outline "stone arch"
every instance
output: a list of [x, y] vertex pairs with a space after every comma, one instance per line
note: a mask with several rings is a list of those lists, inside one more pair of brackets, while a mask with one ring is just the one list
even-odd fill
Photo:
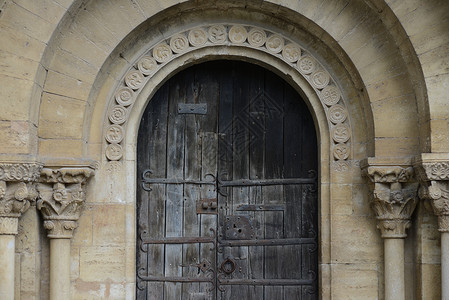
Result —
[[[292, 3], [281, 5], [270, 3], [257, 4], [250, 1], [244, 4], [226, 3], [217, 4], [185, 2], [177, 5], [158, 9], [159, 5], [125, 7], [119, 15], [127, 19], [120, 22], [121, 28], [115, 26], [106, 33], [103, 25], [99, 24], [98, 20], [104, 20], [106, 25], [113, 20], [106, 17], [115, 14], [112, 6], [76, 3], [72, 6], [73, 14], [61, 23], [60, 32], [66, 32], [66, 35], [55, 35], [49, 45], [59, 43], [62, 47], [49, 46], [43, 61], [49, 71], [47, 78], [43, 104], [48, 100], [48, 94], [55, 93], [86, 102], [78, 107], [81, 115], [75, 122], [83, 130], [83, 134], [48, 133], [39, 135], [43, 138], [40, 149], [43, 156], [50, 152], [50, 146], [56, 144], [57, 140], [64, 139], [69, 143], [74, 143], [77, 157], [92, 153], [92, 158], [98, 156], [99, 149], [90, 149], [86, 144], [92, 141], [89, 131], [91, 111], [95, 109], [102, 82], [120, 80], [120, 74], [112, 73], [105, 74], [102, 70], [113, 60], [125, 65], [131, 57], [120, 58], [120, 54], [127, 51], [121, 47], [129, 43], [139, 43], [134, 38], [138, 32], [144, 33], [150, 26], [156, 26], [163, 21], [168, 33], [175, 25], [165, 19], [174, 16], [181, 28], [190, 18], [195, 22], [199, 22], [198, 13], [207, 18], [211, 10], [218, 10], [230, 19], [240, 18], [265, 23], [270, 27], [276, 26], [282, 27], [287, 34], [315, 36], [315, 40], [309, 40], [309, 45], [322, 56], [340, 61], [348, 71], [348, 76], [357, 88], [358, 95], [351, 95], [363, 99], [362, 111], [373, 133], [367, 144], [368, 150], [374, 154], [375, 144], [380, 144], [376, 149], [383, 149], [385, 144], [391, 145], [389, 150], [397, 148], [395, 156], [408, 155], [416, 152], [419, 146], [419, 137], [416, 129], [418, 121], [410, 121], [424, 105], [414, 103], [409, 75], [402, 55], [395, 46], [394, 38], [383, 24], [376, 21], [378, 12], [375, 4], [359, 2], [343, 7], [340, 15], [336, 16], [331, 12], [340, 5], [332, 2], [327, 7], [316, 7], [310, 3], [305, 2], [297, 7]], [[396, 120], [394, 132], [381, 126], [383, 112], [381, 108], [389, 105], [392, 111], [402, 112], [404, 119]], [[67, 83], [65, 91], [58, 90], [56, 82], [62, 80]], [[75, 43], [85, 41], [89, 46], [82, 50], [76, 49]], [[82, 86], [82, 92], [69, 92], [70, 86]], [[394, 23], [394, 15], [386, 14], [387, 24]], [[48, 104], [43, 108], [41, 120], [46, 119]], [[79, 63], [70, 75], [67, 66]], [[405, 35], [401, 30], [393, 31], [403, 40]], [[380, 32], [376, 36], [382, 39], [369, 38], [374, 31]], [[406, 96], [399, 99], [397, 95], [408, 91]], [[97, 48], [91, 48], [93, 40], [97, 40]], [[393, 60], [396, 66], [393, 72], [390, 67]], [[64, 102], [71, 99], [62, 98], [54, 101]], [[88, 33], [84, 24], [92, 25]], [[362, 16], [354, 17], [354, 12], [360, 12]], [[402, 43], [399, 48], [407, 47], [408, 43]], [[61, 152], [59, 156], [67, 156], [67, 153]], [[388, 54], [387, 59], [378, 55]], [[84, 12], [81, 8], [88, 8], [88, 12]], [[371, 120], [371, 110], [375, 110]], [[377, 48], [376, 43], [380, 43], [381, 47]], [[92, 19], [95, 14], [97, 20]]]
[[[385, 102], [387, 107], [396, 112], [404, 107], [406, 118], [413, 116], [417, 109], [410, 93], [406, 99], [397, 99], [396, 88], [409, 89], [410, 79], [400, 55], [391, 43], [391, 35], [386, 35], [388, 51], [382, 49], [377, 53], [375, 41], [368, 39], [370, 20], [362, 30], [352, 24], [355, 35], [349, 34], [346, 23], [355, 11], [344, 11], [341, 17], [336, 18], [335, 28], [330, 28], [326, 16], [313, 14], [317, 11], [312, 7], [299, 13], [300, 8], [265, 3], [261, 6], [249, 0], [248, 5], [228, 3], [212, 4], [187, 2], [165, 9], [156, 10], [143, 17], [130, 13], [128, 18], [137, 17], [121, 28], [114, 27], [98, 36], [92, 35], [83, 28], [83, 22], [92, 25], [92, 33], [98, 30], [98, 17], [107, 24], [113, 21], [104, 16], [114, 12], [113, 8], [102, 14], [101, 5], [87, 4], [91, 10], [87, 13], [77, 9], [66, 23], [61, 23], [61, 35], [54, 37], [43, 60], [49, 71], [45, 85], [41, 108], [41, 121], [52, 112], [47, 103], [51, 97], [63, 96], [56, 100], [63, 105], [68, 105], [75, 98], [74, 114], [77, 118], [74, 123], [69, 124], [63, 119], [57, 133], [50, 131], [43, 135], [40, 149], [42, 156], [58, 156], [78, 158], [87, 157], [103, 161], [106, 143], [104, 131], [109, 125], [108, 116], [111, 100], [115, 101], [115, 88], [123, 84], [125, 77], [131, 68], [138, 69], [139, 58], [163, 40], [169, 40], [174, 35], [192, 28], [206, 26], [220, 14], [222, 24], [244, 24], [249, 30], [263, 26], [265, 32], [282, 35], [286, 41], [297, 43], [304, 51], [315, 55], [323, 68], [332, 76], [340, 89], [347, 107], [352, 125], [351, 140], [352, 151], [349, 163], [342, 164], [330, 162], [330, 130], [327, 116], [328, 106], [322, 105], [319, 97], [323, 89], [316, 89], [282, 58], [254, 48], [231, 45], [198, 48], [193, 51], [178, 56], [148, 81], [137, 98], [130, 115], [123, 144], [125, 156], [121, 162], [102, 165], [91, 186], [90, 202], [94, 204], [124, 204], [127, 213], [124, 218], [126, 232], [122, 242], [126, 245], [124, 276], [113, 281], [123, 280], [131, 286], [134, 281], [133, 250], [135, 246], [134, 235], [134, 194], [135, 180], [134, 159], [135, 131], [146, 101], [162, 83], [180, 69], [194, 63], [219, 57], [248, 60], [272, 69], [306, 95], [315, 113], [322, 143], [321, 196], [321, 269], [323, 281], [321, 289], [324, 300], [330, 293], [330, 265], [335, 264], [333, 271], [338, 273], [339, 263], [354, 263], [353, 257], [361, 257], [374, 264], [379, 263], [371, 252], [382, 252], [375, 242], [377, 236], [372, 218], [364, 212], [358, 212], [363, 218], [356, 218], [359, 228], [364, 228], [363, 237], [357, 235], [348, 242], [361, 246], [350, 250], [338, 239], [331, 241], [331, 222], [337, 227], [346, 221], [343, 217], [331, 217], [331, 203], [341, 212], [346, 208], [340, 205], [344, 200], [340, 193], [346, 185], [356, 186], [361, 184], [358, 162], [361, 158], [374, 155], [376, 143], [382, 149], [388, 149], [382, 145], [392, 142], [390, 148], [396, 156], [414, 154], [419, 145], [417, 131], [412, 133], [411, 143], [396, 149], [415, 128], [416, 121], [411, 118], [403, 124], [396, 120], [402, 128], [390, 136], [388, 130], [397, 123], [382, 128], [384, 120], [380, 102]], [[51, 147], [61, 141], [74, 144], [74, 152], [60, 151]], [[81, 41], [91, 45], [94, 41], [97, 48], [78, 49], [73, 45]], [[368, 244], [359, 245], [356, 240], [362, 240], [366, 234], [371, 235]], [[360, 1], [363, 12], [372, 17], [373, 12]], [[92, 237], [92, 244], [105, 243], [102, 238]], [[64, 132], [70, 125], [81, 130]], [[88, 247], [75, 238], [75, 244], [81, 247]], [[88, 222], [80, 220], [80, 232]], [[376, 29], [386, 30], [382, 24], [376, 23]], [[388, 70], [392, 63], [398, 68], [393, 71]], [[114, 188], [126, 182], [126, 188]], [[57, 86], [61, 81], [68, 84], [63, 87]], [[385, 150], [378, 155], [392, 154]], [[359, 34], [364, 38], [355, 43]], [[242, 48], [248, 55], [241, 55]], [[345, 27], [339, 33], [338, 26]], [[106, 185], [94, 184], [106, 181]]]
[[[239, 23], [235, 21], [231, 23], [203, 23], [185, 24], [180, 28], [171, 28], [171, 34], [162, 33], [160, 38], [151, 38], [149, 43], [142, 47], [136, 47], [133, 43], [128, 41], [130, 46], [123, 46], [121, 56], [130, 57], [125, 64], [114, 65], [112, 59], [110, 65], [105, 65], [104, 74], [115, 74], [121, 76], [116, 80], [105, 79], [94, 98], [96, 106], [92, 113], [92, 122], [96, 122], [97, 126], [90, 125], [89, 138], [96, 138], [88, 143], [96, 146], [100, 155], [101, 167], [93, 181], [108, 181], [108, 185], [96, 186], [94, 196], [110, 203], [124, 203], [135, 211], [135, 191], [136, 183], [135, 172], [136, 154], [135, 147], [140, 119], [146, 105], [158, 88], [173, 75], [188, 66], [208, 60], [221, 59], [239, 59], [262, 65], [278, 74], [293, 86], [306, 100], [315, 119], [318, 132], [321, 165], [320, 170], [320, 238], [321, 248], [320, 265], [322, 293], [326, 299], [326, 286], [330, 286], [330, 278], [327, 271], [331, 262], [330, 249], [331, 242], [329, 212], [331, 199], [330, 185], [353, 184], [352, 176], [360, 173], [358, 161], [367, 154], [367, 141], [372, 134], [364, 116], [369, 116], [369, 112], [363, 112], [360, 93], [358, 93], [345, 68], [334, 59], [328, 63], [318, 53], [299, 44], [293, 34], [287, 39], [283, 30], [274, 28], [267, 29], [256, 23]], [[269, 52], [264, 43], [258, 46], [252, 46], [247, 40], [237, 43], [227, 40], [230, 30], [242, 24], [246, 32], [263, 31], [268, 38], [272, 36], [282, 38], [282, 43], [299, 49], [298, 57], [292, 61], [282, 55], [282, 50]], [[203, 46], [196, 47], [189, 44], [189, 51], [181, 51], [177, 53], [168, 46], [173, 37], [188, 38], [191, 31], [200, 28], [208, 32], [213, 25], [225, 28], [226, 42], [220, 43], [205, 42]], [[311, 57], [317, 62], [317, 69], [329, 73], [329, 80], [325, 80], [324, 84], [314, 83], [310, 76], [313, 72], [302, 73], [298, 68], [298, 61], [304, 57]], [[342, 142], [346, 147], [353, 146], [350, 155], [339, 159], [330, 153], [340, 143], [330, 136], [339, 123], [343, 125], [350, 135], [343, 138]], [[134, 260], [133, 255], [135, 247], [135, 214], [127, 214], [126, 248], [130, 250], [130, 261]], [[171, 59], [157, 64], [157, 72], [150, 72], [145, 63], [152, 62], [157, 57], [151, 56], [156, 46], [170, 51]], [[105, 155], [109, 145], [120, 144], [123, 151], [115, 160]], [[107, 136], [107, 130], [118, 125], [122, 127], [118, 131], [123, 133], [118, 142]], [[127, 282], [134, 282], [135, 266], [130, 263], [126, 265]], [[332, 99], [324, 97], [326, 87], [339, 88], [336, 92], [342, 95]], [[329, 111], [333, 106], [343, 110], [342, 115], [337, 114], [333, 120]], [[119, 186], [127, 183], [127, 189], [117, 191], [111, 188], [115, 185]], [[359, 124], [355, 129], [349, 125], [353, 122]], [[133, 78], [141, 78], [141, 82], [134, 81]], [[115, 108], [119, 110], [117, 114], [112, 112]], [[120, 111], [127, 113], [122, 116]], [[127, 126], [121, 126], [127, 121]], [[126, 97], [127, 92], [132, 96]], [[337, 247], [346, 247], [342, 244]], [[98, 126], [100, 120], [102, 125]]]
[[[161, 41], [155, 41], [155, 46], [150, 48], [135, 60], [130, 62], [129, 68], [109, 100], [107, 117], [109, 121], [105, 125], [103, 136], [106, 143], [105, 150], [106, 159], [111, 162], [123, 160], [123, 149], [122, 142], [125, 138], [126, 128], [129, 114], [133, 112], [134, 101], [138, 98], [148, 81], [159, 72], [168, 73], [164, 69], [171, 61], [180, 58], [176, 65], [184, 66], [203, 58], [196, 53], [206, 48], [205, 52], [218, 57], [239, 56], [249, 59], [254, 59], [260, 63], [263, 61], [274, 66], [281, 62], [290, 66], [283, 73], [297, 73], [292, 78], [300, 74], [321, 101], [322, 109], [313, 106], [312, 111], [324, 110], [331, 133], [332, 160], [344, 164], [350, 157], [351, 134], [352, 128], [344, 98], [342, 98], [338, 82], [310, 53], [296, 43], [276, 33], [260, 27], [238, 24], [212, 24], [182, 30]], [[251, 49], [265, 53], [260, 56], [245, 48]], [[237, 48], [236, 51], [228, 51], [227, 48]], [[271, 55], [274, 59], [270, 58], [266, 54]], [[231, 55], [225, 52], [236, 53]], [[219, 49], [206, 49], [215, 47]]]

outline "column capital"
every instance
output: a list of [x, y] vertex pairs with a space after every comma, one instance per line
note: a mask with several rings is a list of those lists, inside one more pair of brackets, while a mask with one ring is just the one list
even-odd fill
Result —
[[420, 198], [426, 201], [430, 202], [434, 213], [438, 218], [440, 232], [449, 232], [449, 153], [440, 153], [436, 154], [430, 153], [424, 153], [414, 158], [413, 163], [418, 175], [418, 178], [421, 183], [419, 194]]
[[377, 223], [377, 227], [381, 232], [382, 238], [405, 238], [407, 235], [405, 230], [411, 226], [411, 216], [417, 204], [417, 194], [418, 184], [415, 180], [414, 170], [410, 164], [399, 163], [395, 165], [392, 161], [382, 162], [371, 158], [363, 161], [361, 165], [362, 173], [368, 180], [368, 184], [371, 191], [370, 203], [372, 208], [376, 215]]
[[13, 235], [17, 234], [18, 226], [18, 219], [30, 206], [37, 198], [36, 183], [40, 175], [40, 171], [42, 168], [42, 164], [31, 162], [0, 162], [0, 234], [6, 234]]
[[94, 170], [91, 166], [80, 167], [43, 168], [40, 175], [40, 182], [38, 186], [39, 194], [39, 199], [37, 202], [37, 207], [42, 213], [44, 220], [44, 227], [47, 229], [49, 238], [66, 238], [70, 239], [73, 235], [73, 231], [77, 226], [77, 222], [80, 216], [81, 210], [86, 197], [86, 191], [85, 186], [87, 182], [94, 174]]

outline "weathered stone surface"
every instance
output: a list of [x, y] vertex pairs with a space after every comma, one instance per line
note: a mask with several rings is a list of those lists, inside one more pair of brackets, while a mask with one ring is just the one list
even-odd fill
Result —
[[121, 247], [111, 247], [113, 246], [105, 247], [98, 246], [96, 247], [82, 247], [80, 250], [80, 279], [89, 282], [99, 282], [111, 280], [113, 281], [120, 282], [124, 280], [125, 276], [125, 249]]
[[[133, 62], [143, 51], [175, 33], [219, 19], [225, 22], [250, 24], [270, 28], [314, 54], [323, 62], [348, 104], [347, 111], [351, 127], [350, 162], [334, 164], [330, 134], [331, 126], [327, 128], [328, 107], [316, 106], [312, 97], [319, 98], [321, 91], [307, 83], [302, 86], [294, 70], [282, 70], [281, 54], [276, 62], [260, 59], [265, 56], [237, 48], [221, 46], [202, 58], [198, 51], [186, 60], [176, 59], [161, 70], [157, 80], [149, 82], [130, 121], [134, 128], [126, 128], [127, 138], [121, 164], [105, 165], [89, 190], [84, 211], [72, 241], [72, 299], [129, 299], [134, 295], [135, 199], [136, 176], [134, 170], [136, 145], [134, 140], [140, 112], [162, 82], [190, 64], [218, 58], [250, 60], [274, 70], [299, 90], [315, 111], [320, 148], [320, 210], [321, 245], [323, 269], [323, 299], [383, 299], [382, 241], [375, 227], [375, 220], [369, 204], [369, 192], [356, 161], [368, 156], [385, 157], [410, 157], [423, 152], [446, 152], [449, 147], [448, 65], [449, 21], [447, 17], [449, 2], [444, 0], [328, 1], [301, 0], [237, 1], [100, 1], [45, 0], [39, 1], [16, 0], [0, 2], [0, 156], [27, 159], [38, 156], [43, 159], [104, 158], [105, 146], [104, 133], [111, 99], [129, 68], [139, 68]], [[412, 215], [411, 222], [418, 221], [406, 241], [407, 270], [416, 270], [415, 282], [406, 284], [408, 298], [413, 294], [418, 299], [440, 299], [440, 247], [437, 219], [432, 212], [419, 211]], [[16, 296], [23, 299], [46, 299], [48, 295], [48, 242], [41, 222], [37, 228], [33, 225], [37, 216], [28, 211], [20, 222], [16, 251]], [[107, 219], [110, 214], [116, 222]]]

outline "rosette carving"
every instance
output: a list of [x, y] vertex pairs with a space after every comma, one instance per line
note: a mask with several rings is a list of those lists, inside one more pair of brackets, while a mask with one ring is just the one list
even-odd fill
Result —
[[430, 205], [435, 215], [438, 216], [439, 228], [439, 232], [449, 232], [449, 161], [436, 161], [432, 159], [418, 158], [414, 162], [417, 173], [421, 183], [420, 192], [420, 198]]
[[64, 168], [56, 169], [44, 168], [41, 173], [41, 182], [38, 187], [39, 191], [39, 199], [37, 202], [37, 207], [42, 213], [44, 220], [44, 228], [47, 229], [49, 238], [71, 238], [74, 230], [77, 226], [77, 222], [80, 216], [82, 208], [86, 198], [85, 187], [87, 180], [94, 174], [94, 170], [89, 167], [84, 167], [80, 168]]
[[17, 230], [18, 218], [31, 206], [29, 205], [37, 199], [36, 182], [39, 177], [40, 169], [43, 167], [39, 164], [33, 163], [0, 163], [0, 234], [17, 234]]
[[370, 203], [372, 208], [376, 215], [377, 223], [377, 227], [381, 232], [382, 238], [405, 238], [407, 235], [405, 230], [411, 226], [411, 216], [417, 204], [417, 198], [418, 183], [414, 181], [414, 175], [413, 168], [409, 167], [393, 166], [363, 166], [363, 173], [369, 180], [369, 184], [371, 191], [371, 196]]
[[122, 161], [125, 149], [123, 144], [130, 112], [133, 110], [134, 103], [149, 80], [170, 62], [184, 54], [204, 48], [219, 46], [245, 48], [260, 51], [277, 58], [290, 65], [292, 69], [310, 83], [320, 99], [328, 120], [329, 127], [332, 131], [331, 143], [333, 160], [340, 162], [349, 161], [351, 156], [351, 138], [352, 132], [349, 112], [345, 104], [345, 96], [340, 89], [338, 82], [318, 59], [302, 45], [272, 30], [248, 24], [210, 24], [182, 30], [169, 36], [164, 37], [131, 62], [116, 88], [114, 93], [110, 99], [108, 114], [104, 127], [103, 135], [105, 143], [104, 148], [104, 155], [108, 162]]

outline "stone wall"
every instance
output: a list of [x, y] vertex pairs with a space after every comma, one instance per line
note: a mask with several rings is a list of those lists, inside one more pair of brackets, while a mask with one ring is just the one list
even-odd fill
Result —
[[[306, 98], [315, 118], [320, 142], [320, 285], [322, 299], [385, 299], [384, 241], [376, 227], [376, 215], [370, 207], [372, 192], [359, 164], [363, 159], [374, 157], [385, 165], [412, 166], [412, 158], [424, 153], [449, 153], [449, 104], [446, 93], [449, 83], [449, 3], [444, 0], [416, 1], [412, 0], [282, 1], [212, 1], [122, 0], [118, 1], [44, 0], [2, 0], [0, 6], [0, 161], [37, 162], [54, 169], [88, 165], [97, 170], [86, 186], [86, 200], [70, 245], [70, 294], [73, 299], [132, 299], [135, 288], [135, 184], [136, 136], [141, 115], [148, 101], [162, 83], [182, 69], [196, 63], [220, 58], [244, 60], [267, 67], [286, 80]], [[440, 243], [437, 218], [425, 201], [418, 201], [405, 242], [405, 299], [440, 299]], [[44, 228], [44, 221], [35, 204], [20, 217], [15, 250], [15, 299], [48, 299], [50, 292], [50, 242]], [[226, 30], [226, 40], [221, 45], [208, 41], [196, 47], [192, 41], [181, 54], [169, 47], [170, 60], [157, 62], [155, 72], [141, 67], [145, 59], [161, 43], [167, 43], [179, 33], [187, 37], [191, 29], [200, 28], [206, 32], [214, 25], [224, 25], [227, 31], [234, 26], [243, 26], [248, 30], [256, 28], [268, 34], [281, 36], [285, 45], [294, 44], [302, 53], [294, 60], [264, 45], [256, 46], [247, 39], [235, 42]], [[129, 110], [125, 123], [119, 123], [123, 136], [119, 143], [107, 137], [115, 105]], [[325, 99], [323, 78], [327, 86], [336, 87], [341, 95], [338, 109], [348, 116], [344, 121], [332, 121], [331, 108], [337, 104]], [[297, 59], [309, 56], [324, 74], [311, 74], [299, 69]], [[333, 136], [333, 129], [340, 123], [347, 125], [349, 138], [340, 146]], [[131, 103], [119, 93], [122, 88], [131, 89]]]

